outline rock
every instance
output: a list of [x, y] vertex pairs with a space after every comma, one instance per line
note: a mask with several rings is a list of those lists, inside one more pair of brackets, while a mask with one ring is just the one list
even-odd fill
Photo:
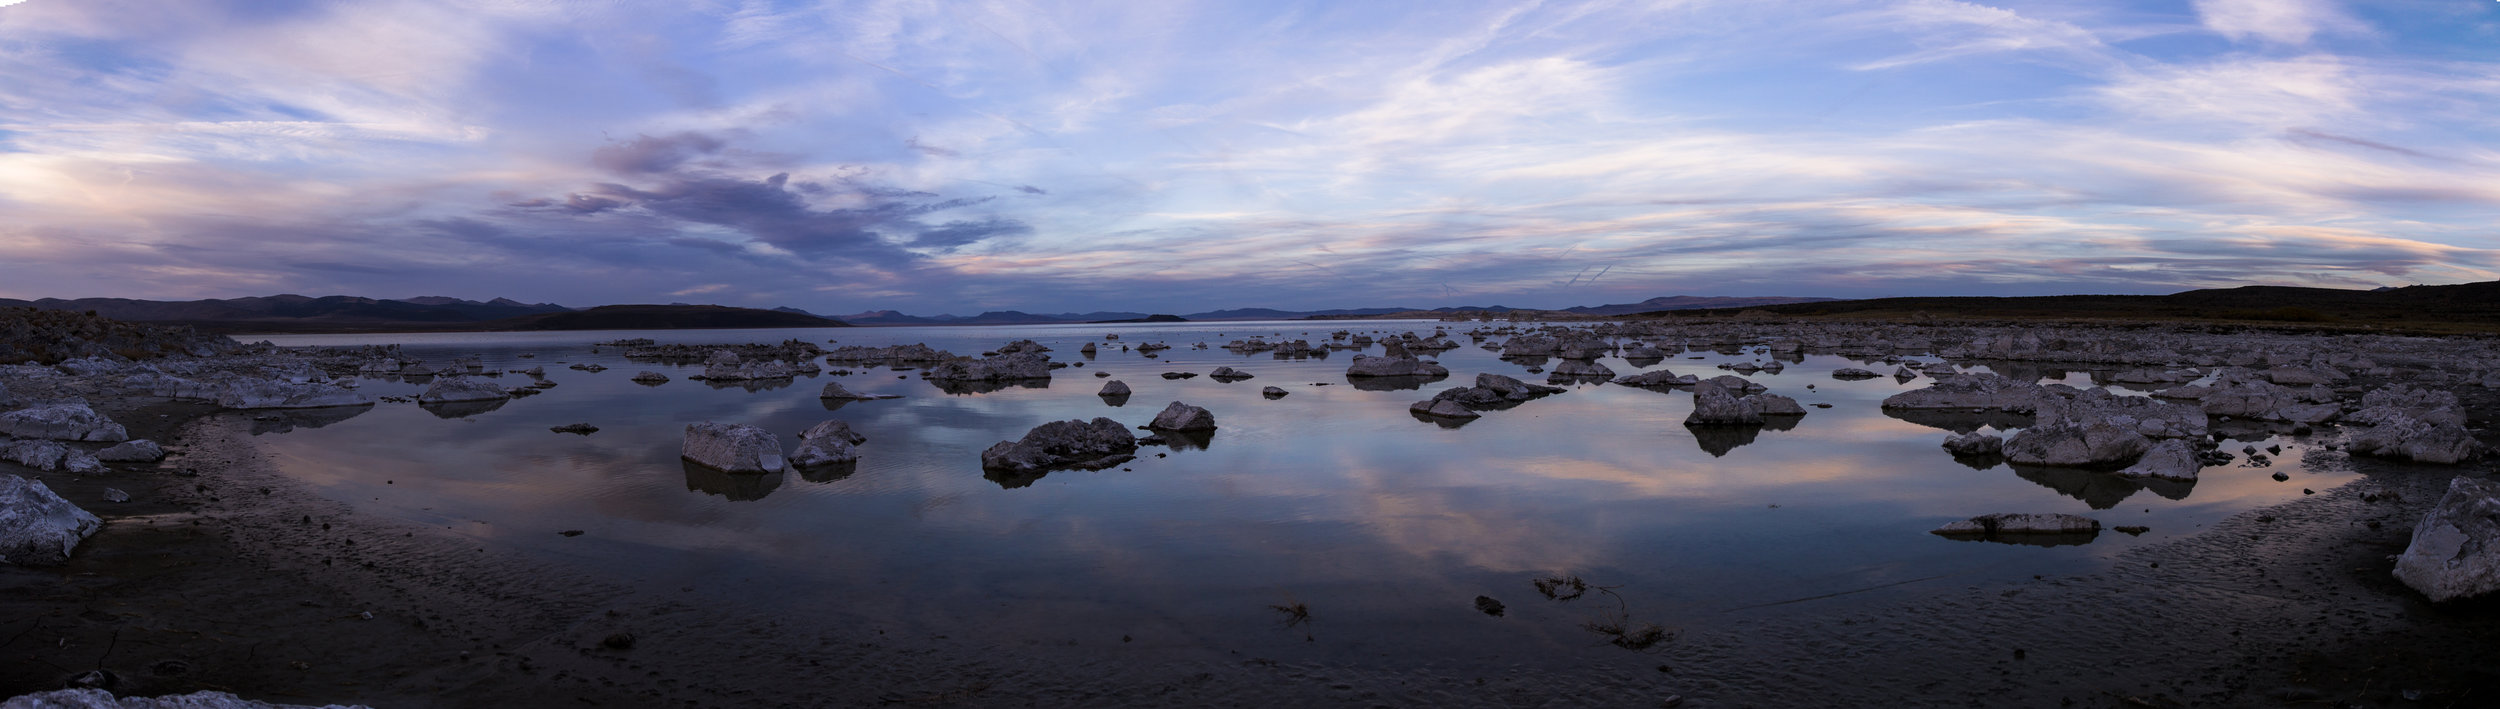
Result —
[[2453, 464], [2471, 457], [2479, 451], [2481, 445], [2468, 430], [2458, 424], [2443, 422], [2435, 424], [2398, 413], [2380, 416], [2380, 423], [2350, 434], [2349, 450], [2356, 454], [2405, 459], [2428, 463]]
[[1107, 381], [1097, 395], [1103, 397], [1117, 397], [1128, 396], [1132, 394], [1131, 388], [1123, 382], [1115, 379]]
[[2360, 409], [2342, 417], [2341, 422], [2376, 425], [2410, 419], [2430, 424], [2454, 424], [2462, 427], [2466, 422], [2466, 416], [2457, 397], [2451, 392], [2409, 388], [2399, 383], [2374, 390], [2363, 396]]
[[1487, 596], [1479, 595], [1474, 599], [1474, 607], [1480, 612], [1490, 616], [1499, 617], [1505, 614], [1505, 605], [1496, 599]]
[[1585, 379], [1600, 380], [1609, 380], [1615, 377], [1615, 373], [1612, 369], [1593, 361], [1581, 359], [1561, 359], [1550, 371], [1548, 381], [1572, 381]]
[[1482, 416], [1457, 400], [1436, 398], [1410, 404], [1410, 411], [1414, 413], [1450, 419], [1473, 419]]
[[146, 439], [133, 439], [106, 448], [95, 454], [99, 460], [113, 462], [155, 462], [164, 458], [166, 453], [158, 444]]
[[443, 377], [435, 379], [418, 398], [420, 404], [477, 401], [497, 401], [511, 398], [510, 394], [497, 384], [477, 377]]
[[2133, 478], [2151, 478], [2181, 481], [2195, 481], [2203, 465], [2198, 452], [2187, 440], [2174, 438], [2163, 440], [2155, 444], [2133, 464], [2116, 472], [2117, 476]]
[[1954, 455], [1965, 457], [1985, 457], [2001, 455], [2003, 440], [2000, 436], [1975, 431], [1948, 438], [1942, 446]]
[[736, 382], [789, 379], [804, 373], [812, 374], [820, 370], [811, 363], [796, 365], [776, 359], [747, 360], [734, 351], [720, 348], [709, 355], [704, 372], [691, 378], [712, 382]]
[[874, 395], [854, 393], [848, 390], [838, 382], [827, 382], [820, 395], [820, 399], [849, 400], [879, 400], [900, 398], [899, 395]]
[[1217, 428], [1214, 417], [1204, 408], [1173, 401], [1148, 424], [1148, 428], [1160, 431], [1211, 431]]
[[9, 709], [366, 709], [360, 705], [355, 707], [332, 705], [316, 708], [303, 705], [284, 705], [244, 699], [225, 692], [203, 691], [179, 695], [167, 695], [151, 698], [133, 696], [116, 699], [107, 689], [77, 688], [34, 693], [11, 698], [0, 706]]
[[42, 440], [0, 440], [0, 461], [7, 461], [38, 470], [49, 471], [59, 470], [70, 449], [59, 442]]
[[1767, 390], [1766, 386], [1741, 377], [1730, 375], [1721, 375], [1705, 380], [1719, 386], [1736, 395], [1759, 393]]
[[1918, 377], [1919, 373], [1904, 366], [1898, 367], [1892, 375], [1898, 382], [1906, 382]]
[[1055, 421], [1037, 426], [1017, 441], [1001, 441], [981, 453], [984, 470], [1002, 472], [1026, 473], [1058, 468], [1096, 469], [1113, 466], [1132, 459], [1138, 444], [1136, 437], [1115, 420], [1097, 417], [1090, 422], [1078, 420]]
[[1234, 369], [1228, 366], [1221, 366], [1210, 372], [1207, 376], [1220, 381], [1235, 381], [1253, 378], [1254, 375]]
[[570, 365], [568, 368], [576, 370], [594, 373], [608, 369], [602, 365], [594, 363], [578, 363]]
[[[375, 402], [372, 396], [337, 384], [325, 382], [295, 382], [273, 379], [238, 379], [225, 382], [214, 397], [219, 406], [231, 409], [275, 409], [320, 408], [369, 405]], [[446, 381], [454, 378], [445, 378], [437, 382]]]
[[1951, 522], [1930, 532], [1941, 536], [1993, 538], [2016, 535], [2050, 535], [2093, 534], [2099, 532], [2100, 524], [2097, 520], [2076, 515], [2053, 513], [2001, 513], [1978, 516], [1964, 521]]
[[1803, 416], [1808, 412], [1796, 401], [1789, 397], [1764, 393], [1751, 395], [1744, 398], [1753, 402], [1763, 416]]
[[801, 444], [791, 457], [791, 464], [796, 467], [809, 468], [855, 462], [858, 457], [856, 446], [865, 442], [865, 436], [852, 430], [846, 421], [828, 420], [812, 426], [801, 434]]
[[801, 433], [801, 440], [835, 439], [854, 445], [864, 444], [867, 440], [865, 436], [853, 430], [847, 422], [839, 420], [827, 420], [812, 426]]
[[1714, 381], [1705, 381], [1694, 386], [1694, 407], [1683, 424], [1689, 426], [1759, 425], [1763, 422], [1762, 413], [1757, 402], [1736, 396]]
[[2262, 381], [2234, 381], [2226, 385], [2220, 382], [2198, 400], [2207, 415], [2301, 423], [2319, 423], [2334, 419], [2341, 413], [2340, 407], [2331, 403], [2310, 404], [2303, 401], [2302, 392]]
[[597, 432], [600, 428], [587, 423], [576, 423], [551, 427], [549, 431], [559, 433], [571, 433], [585, 436]]
[[1698, 377], [1689, 374], [1678, 375], [1664, 369], [1663, 369], [1615, 379], [1613, 383], [1620, 385], [1638, 387], [1651, 387], [1690, 386], [1699, 382]]
[[1872, 371], [1860, 368], [1843, 367], [1835, 370], [1832, 374], [1833, 379], [1846, 380], [1861, 380], [1877, 378], [1882, 375]]
[[1421, 360], [1405, 353], [1403, 347], [1391, 347], [1395, 355], [1385, 356], [1356, 355], [1345, 375], [1351, 378], [1376, 377], [1431, 377], [1446, 376], [1449, 370], [1434, 362]]
[[2031, 413], [2042, 399], [2050, 395], [2036, 383], [2019, 381], [1993, 373], [1949, 373], [1936, 375], [1929, 387], [1897, 393], [1883, 400], [1881, 408], [1915, 410], [1938, 409], [1994, 409], [2014, 413]]
[[1281, 388], [1274, 386], [1266, 386], [1261, 391], [1262, 396], [1271, 399], [1277, 399], [1288, 395], [1289, 392]]
[[931, 366], [923, 374], [924, 378], [939, 382], [990, 382], [1051, 379], [1049, 358], [1045, 355], [1027, 352], [1015, 352], [982, 359], [957, 358]]
[[114, 488], [108, 487], [103, 490], [103, 496], [106, 501], [116, 503], [122, 503], [130, 501], [131, 497], [127, 492]]
[[2416, 526], [2409, 545], [2397, 559], [2393, 575], [2434, 602], [2479, 596], [2500, 589], [2500, 482], [2458, 476], [2451, 479], [2449, 489]]
[[0, 562], [27, 565], [59, 563], [66, 560], [79, 542], [103, 526], [100, 519], [61, 498], [42, 483], [12, 475], [0, 474]]
[[743, 472], [766, 473], [783, 471], [787, 466], [777, 438], [763, 429], [752, 425], [705, 422], [687, 425], [681, 450], [681, 458], [713, 469], [734, 473]]
[[2132, 428], [2104, 423], [2069, 423], [2034, 425], [2019, 431], [2004, 442], [2002, 452], [2009, 461], [2022, 464], [2059, 467], [2114, 468], [2134, 462], [2151, 447], [2150, 440]]
[[670, 378], [663, 374], [657, 372], [647, 371], [641, 371], [631, 377], [630, 381], [646, 384], [661, 384], [670, 381]]
[[56, 403], [33, 406], [0, 414], [0, 434], [20, 438], [69, 441], [116, 442], [128, 440], [126, 429], [83, 403]]
[[2038, 423], [2045, 425], [2064, 423], [2102, 423], [2134, 429], [2145, 436], [2159, 438], [2200, 438], [2208, 435], [2208, 416], [2202, 409], [2195, 405], [2140, 396], [2119, 396], [2099, 387], [2078, 392], [2069, 398], [2055, 393], [2065, 387], [2043, 388], [2053, 393], [2040, 401], [2036, 412]]

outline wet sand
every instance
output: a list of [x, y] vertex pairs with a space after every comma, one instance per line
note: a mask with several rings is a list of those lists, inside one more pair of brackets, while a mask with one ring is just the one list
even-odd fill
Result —
[[[1906, 601], [1818, 599], [1731, 612], [1736, 621], [1606, 663], [1471, 671], [1411, 657], [1350, 666], [1308, 664], [1106, 637], [1081, 652], [963, 637], [889, 635], [873, 617], [804, 625], [745, 610], [734, 586], [636, 591], [581, 575], [560, 563], [496, 551], [452, 530], [359, 514], [277, 475], [251, 440], [247, 415], [128, 401], [107, 412], [181, 453], [150, 473], [38, 477], [109, 523], [62, 567], [0, 568], [0, 697], [50, 689], [91, 668], [110, 671], [118, 694], [158, 695], [214, 688], [265, 701], [390, 706], [1665, 706], [2027, 706], [2473, 706], [2500, 693], [2500, 600], [2432, 606], [2391, 578], [2389, 562], [2453, 474], [2488, 474], [2488, 463], [2424, 467], [2326, 456], [2312, 464], [2352, 464], [2363, 478], [2292, 502], [2239, 515], [2196, 535], [2130, 551], [2100, 573], [1976, 585], [1929, 579]], [[105, 485], [131, 491], [132, 503], [104, 503]], [[2485, 421], [2489, 397], [2468, 398]]]

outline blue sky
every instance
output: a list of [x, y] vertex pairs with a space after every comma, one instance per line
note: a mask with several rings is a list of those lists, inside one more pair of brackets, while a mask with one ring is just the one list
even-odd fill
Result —
[[198, 298], [280, 293], [492, 297], [577, 304], [677, 301], [914, 313], [1478, 305], [1560, 307], [1662, 296], [2145, 293], [2254, 284], [2365, 287], [2500, 279], [2500, 3], [2487, 0], [2199, 0], [2064, 2], [1685, 0], [1566, 2], [674, 2], [0, 0], [0, 296]]

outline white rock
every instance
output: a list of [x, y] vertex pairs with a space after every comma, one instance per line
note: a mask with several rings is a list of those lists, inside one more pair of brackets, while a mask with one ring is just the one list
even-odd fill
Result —
[[2394, 572], [2397, 578], [2434, 601], [2444, 601], [2486, 594], [2500, 589], [2500, 483], [2461, 476], [2452, 479], [2448, 491], [2416, 526], [2409, 547], [2398, 557]]
[[2154, 444], [2133, 464], [2116, 472], [2118, 476], [2136, 478], [2152, 478], [2182, 481], [2195, 481], [2202, 466], [2195, 449], [2187, 440], [2174, 438], [2163, 440]]
[[73, 441], [116, 442], [128, 439], [126, 429], [83, 403], [57, 403], [33, 406], [0, 414], [0, 434], [22, 438]]
[[683, 458], [702, 465], [727, 472], [765, 473], [783, 471], [787, 466], [778, 438], [763, 429], [752, 425], [705, 422], [687, 425], [680, 454]]
[[[340, 385], [326, 382], [295, 382], [273, 379], [235, 379], [223, 383], [215, 397], [219, 406], [234, 409], [265, 409], [318, 408], [369, 405], [375, 402], [372, 396]], [[437, 385], [450, 379], [437, 380]]]
[[31, 564], [50, 564], [66, 560], [79, 542], [99, 529], [103, 523], [100, 519], [59, 497], [41, 482], [0, 473], [0, 563]]

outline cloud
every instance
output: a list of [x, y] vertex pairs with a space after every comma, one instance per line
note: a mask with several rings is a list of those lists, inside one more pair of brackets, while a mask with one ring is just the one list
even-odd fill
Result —
[[628, 142], [603, 146], [592, 153], [592, 165], [611, 172], [627, 175], [642, 175], [668, 172], [697, 157], [716, 153], [726, 145], [721, 139], [693, 131], [686, 131], [663, 137], [641, 136]]
[[2308, 44], [2315, 35], [2326, 33], [2368, 34], [2368, 26], [2338, 9], [2331, 0], [2194, 0], [2194, 6], [2207, 29], [2238, 41], [2258, 40], [2283, 45]]

